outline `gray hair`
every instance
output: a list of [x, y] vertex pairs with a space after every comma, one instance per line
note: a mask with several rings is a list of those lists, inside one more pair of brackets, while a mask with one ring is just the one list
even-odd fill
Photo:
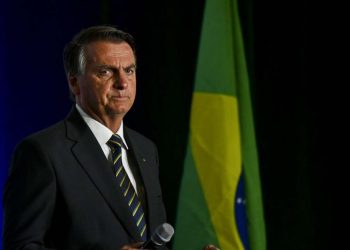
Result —
[[[112, 26], [93, 26], [82, 30], [76, 35], [73, 38], [64, 48], [63, 57], [64, 67], [67, 77], [71, 76], [80, 75], [85, 72], [86, 60], [85, 47], [89, 44], [93, 42], [100, 41], [107, 41], [115, 43], [119, 43], [126, 42], [131, 48], [134, 54], [136, 61], [136, 52], [134, 39], [131, 35]], [[73, 93], [71, 93], [71, 97], [74, 97]]]

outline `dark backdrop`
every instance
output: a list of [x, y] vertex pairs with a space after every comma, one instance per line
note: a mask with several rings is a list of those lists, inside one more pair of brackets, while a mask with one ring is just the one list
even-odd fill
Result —
[[[138, 91], [135, 106], [126, 118], [126, 123], [155, 141], [159, 148], [161, 167], [161, 180], [170, 223], [175, 222], [177, 199], [187, 139], [192, 89], [204, 0], [156, 2], [129, 0], [43, 1], [18, 1], [2, 1], [0, 5], [0, 26], [1, 136], [1, 187], [4, 181], [11, 152], [20, 139], [65, 117], [71, 107], [61, 57], [63, 46], [80, 28], [98, 24], [113, 24], [133, 34], [136, 38], [138, 58]], [[249, 0], [240, 0], [240, 9], [251, 81], [261, 173], [269, 250], [326, 249], [330, 222], [329, 193], [323, 184], [326, 179], [324, 156], [320, 156], [322, 127], [318, 99], [311, 95], [313, 89], [308, 85], [306, 59], [307, 37], [308, 32], [306, 3], [276, 1], [272, 2]]]

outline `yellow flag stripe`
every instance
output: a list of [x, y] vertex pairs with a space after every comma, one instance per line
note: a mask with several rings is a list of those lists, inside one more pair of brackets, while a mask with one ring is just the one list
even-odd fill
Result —
[[243, 250], [244, 248], [240, 239], [236, 225], [234, 215], [234, 199], [240, 174], [241, 174], [241, 157], [240, 136], [237, 98], [228, 95], [196, 92], [193, 97], [192, 103], [191, 122], [191, 142], [194, 161], [210, 214], [215, 231], [222, 249], [230, 249]]

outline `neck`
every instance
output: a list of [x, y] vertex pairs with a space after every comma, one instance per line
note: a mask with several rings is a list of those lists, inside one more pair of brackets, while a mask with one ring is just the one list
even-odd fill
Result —
[[88, 113], [91, 117], [99, 122], [108, 128], [114, 133], [116, 133], [119, 129], [121, 125], [123, 117], [119, 115], [114, 115], [96, 116], [98, 115]]
[[95, 120], [99, 122], [108, 128], [114, 133], [116, 133], [119, 129], [122, 123], [122, 122], [124, 115], [120, 114], [110, 113], [104, 112], [106, 113], [100, 112], [93, 112], [95, 111], [86, 107], [82, 107], [82, 105], [78, 104], [81, 109], [88, 115]]

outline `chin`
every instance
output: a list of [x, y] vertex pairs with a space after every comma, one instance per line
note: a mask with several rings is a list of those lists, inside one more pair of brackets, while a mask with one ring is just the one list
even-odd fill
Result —
[[129, 110], [129, 108], [123, 107], [114, 108], [116, 107], [112, 108], [108, 108], [108, 113], [116, 115], [125, 115]]

